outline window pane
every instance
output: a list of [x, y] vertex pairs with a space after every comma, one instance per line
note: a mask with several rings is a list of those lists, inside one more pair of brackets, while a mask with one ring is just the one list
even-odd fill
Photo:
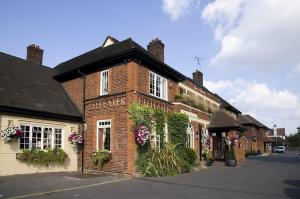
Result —
[[104, 144], [103, 145], [105, 150], [111, 151], [109, 150], [111, 150], [110, 147], [110, 128], [105, 128], [104, 131], [104, 136], [103, 134], [104, 138], [103, 136], [104, 140]]
[[150, 73], [150, 94], [153, 94], [154, 96], [155, 92], [155, 78], [153, 73]]
[[41, 127], [34, 126], [32, 129], [32, 148], [35, 149], [41, 149], [41, 142], [42, 132]]
[[30, 132], [30, 128], [29, 126], [21, 125], [21, 130], [24, 134], [23, 137], [20, 138], [20, 149], [29, 149], [29, 140]]
[[160, 76], [157, 76], [156, 79], [156, 95], [157, 97], [161, 97], [161, 80]]
[[61, 148], [62, 142], [62, 129], [56, 128], [54, 130], [54, 148]]
[[101, 72], [101, 93], [99, 94], [105, 95], [103, 94], [108, 94], [108, 71], [105, 71]]
[[52, 128], [44, 128], [43, 137], [44, 135], [43, 140], [43, 149], [52, 148]]

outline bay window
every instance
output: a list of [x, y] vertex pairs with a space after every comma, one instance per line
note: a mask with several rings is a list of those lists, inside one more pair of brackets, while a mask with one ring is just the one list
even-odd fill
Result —
[[150, 72], [149, 77], [150, 81], [149, 82], [149, 91], [150, 95], [166, 100], [168, 100], [167, 97], [167, 80], [164, 78], [152, 72]]

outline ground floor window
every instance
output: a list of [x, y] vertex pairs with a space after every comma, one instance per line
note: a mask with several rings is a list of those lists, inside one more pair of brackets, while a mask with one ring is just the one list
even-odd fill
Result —
[[62, 129], [60, 128], [46, 127], [38, 125], [21, 125], [20, 127], [24, 135], [20, 140], [19, 147], [21, 149], [46, 149], [61, 148], [62, 146]]
[[193, 149], [194, 149], [194, 132], [193, 127], [191, 123], [188, 123], [187, 132], [187, 146]]
[[99, 120], [97, 123], [97, 139], [96, 148], [97, 150], [102, 149], [106, 150], [111, 151], [111, 120]]

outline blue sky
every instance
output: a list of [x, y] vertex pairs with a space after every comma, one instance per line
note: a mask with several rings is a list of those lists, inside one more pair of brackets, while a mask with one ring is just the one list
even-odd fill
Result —
[[[33, 43], [40, 45], [44, 52], [44, 64], [51, 67], [101, 45], [106, 36], [110, 35], [120, 40], [130, 37], [140, 44], [145, 47], [151, 39], [158, 37], [165, 43], [165, 62], [189, 77], [196, 68], [195, 56], [202, 58], [200, 69], [204, 74], [205, 85], [213, 91], [217, 92], [245, 113], [250, 113], [270, 127], [275, 123], [280, 127], [285, 127], [288, 133], [293, 132], [300, 123], [300, 55], [300, 16], [299, 12], [300, 4], [298, 0], [268, 0], [264, 1], [256, 0], [217, 0], [213, 1], [203, 0], [172, 0], [140, 1], [136, 0], [120, 1], [115, 0], [107, 1], [26, 1], [2, 0], [0, 4], [0, 16], [2, 20], [1, 26], [0, 51], [20, 57], [25, 58], [26, 54], [26, 46]], [[268, 9], [268, 16], [264, 13]]]

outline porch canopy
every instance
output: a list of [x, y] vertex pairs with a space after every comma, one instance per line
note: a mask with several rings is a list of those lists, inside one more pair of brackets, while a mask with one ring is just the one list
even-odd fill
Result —
[[245, 130], [245, 127], [244, 127], [238, 123], [235, 119], [223, 110], [219, 110], [214, 113], [208, 126], [208, 131], [211, 132], [228, 132], [232, 130], [243, 131]]

